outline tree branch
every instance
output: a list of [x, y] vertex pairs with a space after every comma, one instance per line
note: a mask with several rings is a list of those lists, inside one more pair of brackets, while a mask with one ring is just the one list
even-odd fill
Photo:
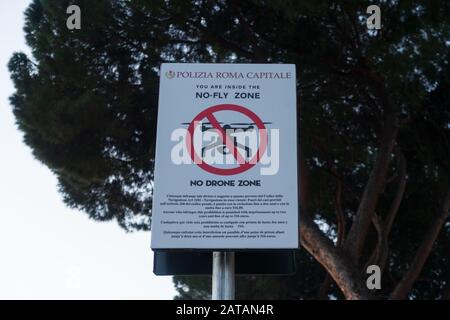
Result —
[[386, 120], [383, 129], [381, 142], [373, 168], [371, 172], [360, 203], [352, 225], [347, 237], [345, 245], [351, 257], [358, 263], [372, 219], [374, 213], [380, 196], [384, 188], [387, 172], [392, 151], [397, 133], [397, 119], [392, 113]]
[[[341, 197], [342, 199], [342, 184], [341, 180], [337, 179], [336, 183], [336, 188], [334, 200], [336, 216], [337, 232], [337, 240], [336, 244], [339, 248], [341, 246], [344, 240], [345, 234], [345, 217], [342, 208]], [[319, 299], [325, 300], [328, 290], [331, 284], [332, 284], [332, 280], [331, 275], [327, 273], [325, 278], [319, 290], [318, 295]]]
[[342, 209], [342, 205], [341, 201], [342, 197], [342, 183], [338, 179], [337, 183], [334, 201], [335, 205], [335, 209], [337, 222], [337, 246], [341, 246], [344, 240], [345, 234], [345, 217]]
[[447, 255], [447, 276], [446, 283], [443, 289], [443, 293], [441, 297], [442, 300], [450, 300], [450, 242], [448, 237], [444, 235], [443, 240], [444, 238], [444, 243]]
[[395, 175], [398, 179], [396, 194], [388, 212], [384, 220], [383, 220], [376, 214], [373, 216], [372, 221], [375, 228], [378, 234], [378, 238], [377, 245], [366, 265], [366, 269], [368, 265], [375, 264], [379, 266], [382, 271], [384, 270], [386, 263], [389, 249], [388, 242], [390, 232], [395, 218], [398, 212], [404, 193], [406, 185], [406, 160], [402, 152], [398, 146], [396, 146], [394, 151], [397, 156], [397, 163], [398, 169]]
[[419, 248], [416, 253], [408, 270], [390, 295], [390, 299], [396, 300], [401, 299], [405, 299], [412, 288], [414, 283], [418, 277], [432, 249], [434, 243], [445, 221], [448, 217], [450, 206], [450, 187], [448, 187], [446, 194], [437, 214], [431, 224]]
[[386, 217], [384, 221], [384, 226], [388, 234], [392, 227], [393, 222], [398, 212], [404, 193], [406, 187], [407, 169], [406, 164], [406, 160], [402, 152], [398, 146], [394, 149], [398, 159], [398, 170], [397, 175], [399, 180], [398, 181], [397, 189], [395, 197], [393, 201]]

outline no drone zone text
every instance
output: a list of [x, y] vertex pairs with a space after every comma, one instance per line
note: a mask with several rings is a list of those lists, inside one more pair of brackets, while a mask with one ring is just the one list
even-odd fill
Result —
[[204, 186], [202, 185], [209, 186], [219, 187], [226, 186], [233, 186], [231, 187], [238, 186], [244, 187], [255, 186], [261, 186], [261, 180], [204, 180], [206, 181], [200, 180], [191, 180], [190, 182], [190, 186]]

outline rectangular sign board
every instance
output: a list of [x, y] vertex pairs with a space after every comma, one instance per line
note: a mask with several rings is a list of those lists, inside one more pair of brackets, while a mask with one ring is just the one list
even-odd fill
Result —
[[178, 64], [164, 63], [161, 68], [152, 219], [152, 249], [290, 249], [299, 247], [298, 209], [296, 79], [295, 66], [284, 64]]

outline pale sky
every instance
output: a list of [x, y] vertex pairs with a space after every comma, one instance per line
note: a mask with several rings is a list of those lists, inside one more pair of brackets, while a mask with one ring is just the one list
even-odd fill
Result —
[[34, 159], [29, 148], [23, 144], [21, 133], [17, 130], [8, 98], [14, 90], [6, 65], [13, 52], [17, 51], [30, 52], [25, 43], [23, 29], [24, 18], [23, 13], [31, 0], [0, 0], [0, 259], [0, 299], [172, 299], [175, 293], [171, 277], [157, 277], [152, 274], [153, 254], [150, 249], [150, 234], [145, 232], [126, 234], [115, 222], [107, 223], [100, 223], [89, 220], [87, 214], [66, 208], [57, 190], [57, 182], [55, 176], [43, 165]]

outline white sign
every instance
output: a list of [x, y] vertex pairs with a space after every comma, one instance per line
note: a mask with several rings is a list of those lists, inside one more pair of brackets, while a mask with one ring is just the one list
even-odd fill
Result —
[[296, 82], [295, 66], [278, 64], [162, 64], [161, 71], [152, 217], [152, 249], [280, 249], [297, 248], [299, 244], [298, 235], [297, 139]]

